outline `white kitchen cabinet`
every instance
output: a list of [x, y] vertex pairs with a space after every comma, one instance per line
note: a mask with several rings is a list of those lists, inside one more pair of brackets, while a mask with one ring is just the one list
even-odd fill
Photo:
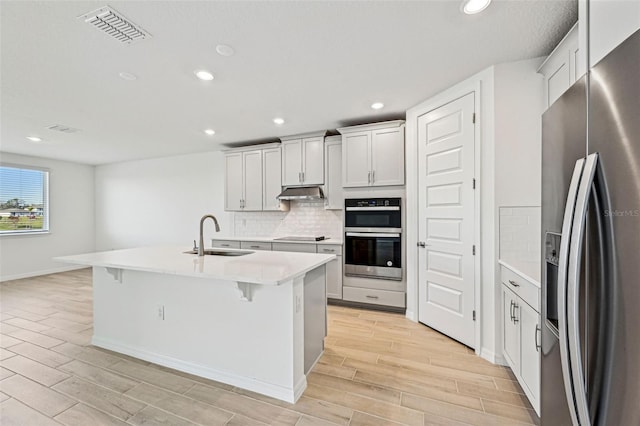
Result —
[[405, 155], [404, 138], [405, 130], [404, 121], [399, 120], [387, 122], [342, 128], [338, 129], [342, 136], [342, 181], [343, 187], [358, 187], [381, 186], [404, 185], [404, 163]]
[[326, 132], [325, 132], [285, 137], [281, 138], [282, 144], [282, 186], [321, 185], [324, 183], [324, 136]]
[[334, 210], [338, 210], [343, 209], [344, 202], [344, 198], [342, 186], [342, 140], [340, 136], [332, 136], [326, 138], [324, 147], [325, 165], [325, 182], [324, 187], [325, 205], [325, 209]]
[[531, 404], [539, 416], [540, 412], [540, 339], [539, 289], [536, 285], [505, 266], [501, 266], [503, 321], [503, 354]]
[[262, 210], [267, 211], [273, 211], [288, 210], [288, 202], [278, 200], [278, 196], [282, 191], [282, 170], [281, 163], [282, 157], [280, 147], [263, 149], [263, 201]]
[[582, 76], [585, 67], [580, 67], [579, 56], [578, 24], [575, 24], [572, 28], [542, 64], [538, 70], [544, 77], [545, 99], [545, 109], [551, 105], [576, 81]]
[[333, 261], [326, 264], [326, 286], [327, 298], [341, 300], [343, 297], [343, 270], [342, 245], [323, 245], [317, 244], [317, 253], [326, 254], [334, 254], [338, 257]]
[[227, 153], [225, 157], [225, 210], [230, 211], [245, 211], [262, 210], [262, 184], [263, 180], [262, 171], [262, 150], [252, 150], [239, 152]]

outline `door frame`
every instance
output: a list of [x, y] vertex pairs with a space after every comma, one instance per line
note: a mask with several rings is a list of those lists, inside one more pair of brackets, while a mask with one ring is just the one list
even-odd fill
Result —
[[406, 120], [406, 187], [407, 195], [406, 200], [407, 206], [406, 229], [407, 264], [407, 308], [406, 315], [408, 319], [418, 322], [418, 316], [419, 260], [417, 244], [418, 240], [418, 199], [419, 195], [418, 180], [418, 121], [419, 117], [466, 95], [474, 92], [474, 106], [476, 117], [474, 129], [474, 161], [476, 185], [474, 201], [474, 237], [476, 248], [476, 254], [474, 258], [474, 308], [476, 312], [475, 331], [475, 354], [480, 355], [483, 347], [482, 336], [482, 289], [483, 285], [482, 272], [482, 261], [483, 246], [481, 237], [482, 193], [482, 173], [481, 162], [483, 142], [482, 137], [484, 116], [482, 106], [483, 95], [482, 84], [484, 72], [451, 88], [408, 110]]

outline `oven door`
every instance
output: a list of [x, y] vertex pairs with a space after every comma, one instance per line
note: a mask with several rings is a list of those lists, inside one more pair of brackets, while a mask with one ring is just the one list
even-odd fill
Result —
[[401, 233], [396, 233], [345, 232], [345, 275], [394, 280], [402, 280], [401, 253]]

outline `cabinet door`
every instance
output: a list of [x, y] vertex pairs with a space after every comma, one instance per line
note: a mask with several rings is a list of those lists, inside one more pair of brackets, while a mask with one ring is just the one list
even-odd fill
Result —
[[225, 154], [225, 210], [230, 211], [237, 211], [241, 210], [241, 204], [243, 184], [243, 160], [242, 153]]
[[502, 291], [503, 317], [503, 325], [504, 329], [503, 338], [503, 352], [507, 361], [516, 375], [520, 374], [519, 362], [520, 358], [519, 353], [520, 344], [519, 339], [519, 323], [514, 321], [512, 318], [513, 314], [517, 317], [517, 310], [515, 306], [517, 298], [512, 292], [503, 286]]
[[343, 170], [342, 177], [343, 187], [366, 187], [370, 185], [371, 160], [370, 153], [371, 131], [346, 133], [342, 138], [343, 164], [342, 166]]
[[521, 302], [518, 311], [518, 315], [520, 319], [521, 344], [520, 347], [520, 357], [521, 378], [533, 398], [531, 402], [536, 410], [539, 403], [540, 381], [540, 363], [539, 340], [540, 338], [538, 330], [539, 326], [539, 314], [532, 308], [528, 304]]
[[342, 300], [342, 256], [337, 256], [336, 259], [326, 264], [326, 288], [327, 298], [338, 299]]
[[375, 186], [404, 185], [404, 164], [405, 160], [404, 149], [404, 126], [392, 128], [376, 130], [372, 131], [371, 142], [371, 157], [372, 167], [371, 184]]
[[324, 137], [316, 137], [314, 138], [306, 138], [302, 140], [302, 152], [303, 156], [302, 173], [303, 185], [322, 185], [324, 182]]
[[301, 180], [302, 164], [302, 139], [296, 139], [282, 142], [282, 186], [298, 186], [302, 184]]
[[325, 145], [325, 177], [324, 194], [326, 198], [325, 205], [325, 209], [342, 209], [344, 204], [344, 198], [342, 186], [342, 142], [327, 142]]
[[276, 198], [282, 192], [282, 186], [281, 181], [282, 177], [281, 166], [281, 148], [274, 148], [272, 149], [265, 149], [263, 152], [263, 205], [262, 209], [266, 211], [271, 210], [280, 210], [280, 201]]
[[262, 190], [263, 186], [262, 181], [262, 151], [260, 150], [243, 152], [244, 184], [244, 197], [243, 210], [262, 210]]

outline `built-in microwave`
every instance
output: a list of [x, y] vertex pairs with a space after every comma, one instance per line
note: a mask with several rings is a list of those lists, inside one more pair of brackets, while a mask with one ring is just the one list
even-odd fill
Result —
[[373, 199], [345, 199], [345, 231], [362, 232], [401, 232], [401, 198], [375, 198]]

